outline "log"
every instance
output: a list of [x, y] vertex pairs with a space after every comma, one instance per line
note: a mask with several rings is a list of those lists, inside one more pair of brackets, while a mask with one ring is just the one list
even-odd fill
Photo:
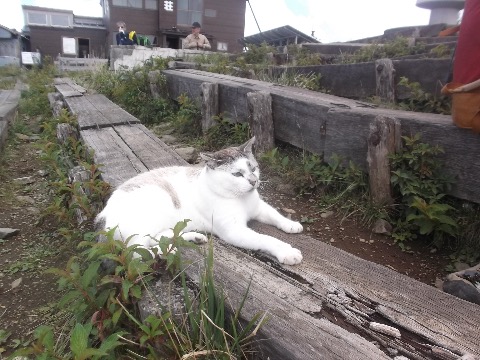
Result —
[[368, 139], [368, 144], [367, 157], [369, 178], [370, 192], [372, 202], [376, 205], [381, 206], [393, 204], [393, 199], [391, 193], [389, 156], [395, 152], [396, 146], [395, 142], [397, 138], [396, 133], [398, 129], [398, 121], [384, 116], [377, 116], [370, 125], [370, 133]]
[[274, 129], [272, 113], [272, 99], [270, 93], [263, 91], [258, 92], [252, 92], [247, 94], [248, 112], [248, 120], [252, 133], [256, 138], [255, 150], [256, 154], [261, 154], [273, 149], [275, 145], [274, 138]]
[[219, 100], [218, 93], [219, 95], [218, 87], [218, 83], [213, 83], [205, 82], [201, 84], [202, 102], [201, 110], [202, 116], [202, 130], [204, 133], [211, 127], [215, 124], [215, 117], [219, 115]]
[[376, 96], [380, 98], [383, 102], [395, 103], [395, 85], [394, 81], [395, 77], [395, 71], [392, 60], [388, 59], [380, 59], [375, 61], [376, 77]]

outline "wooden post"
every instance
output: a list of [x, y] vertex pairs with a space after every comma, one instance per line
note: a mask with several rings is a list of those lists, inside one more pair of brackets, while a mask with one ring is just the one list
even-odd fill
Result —
[[247, 94], [248, 112], [248, 119], [252, 133], [256, 138], [255, 151], [257, 155], [268, 151], [274, 148], [274, 129], [272, 111], [272, 102], [271, 93], [264, 91], [260, 91], [258, 92], [251, 92]]
[[202, 107], [201, 111], [202, 115], [202, 130], [204, 133], [211, 127], [215, 124], [214, 117], [219, 115], [219, 98], [218, 83], [203, 82], [201, 85], [202, 101]]
[[394, 82], [395, 74], [395, 70], [391, 59], [380, 59], [375, 61], [376, 75], [376, 95], [383, 101], [392, 103], [395, 102], [395, 86]]
[[390, 177], [390, 169], [388, 156], [393, 153], [397, 147], [396, 143], [399, 137], [395, 134], [400, 131], [399, 121], [379, 115], [374, 120], [370, 125], [370, 129], [368, 141], [368, 146], [367, 159], [369, 171], [369, 181], [371, 197], [372, 202], [377, 205], [388, 205], [393, 203], [393, 199], [391, 194]]

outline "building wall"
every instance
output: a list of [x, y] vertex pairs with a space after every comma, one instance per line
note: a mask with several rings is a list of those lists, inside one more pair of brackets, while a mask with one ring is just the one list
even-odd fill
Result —
[[108, 56], [105, 45], [106, 34], [106, 30], [100, 29], [78, 28], [53, 28], [38, 26], [30, 26], [30, 37], [31, 51], [40, 50], [42, 56], [49, 56], [55, 59], [63, 50], [62, 38], [64, 37], [89, 39], [90, 45], [90, 56], [92, 56], [104, 58]]
[[112, 4], [112, 0], [104, 0], [109, 2], [109, 15], [107, 22], [105, 24], [109, 32], [108, 39], [108, 45], [116, 45], [115, 35], [117, 34], [118, 28], [116, 24], [118, 21], [122, 21], [126, 23], [127, 32], [134, 30], [138, 34], [156, 36], [158, 35], [159, 23], [158, 10], [141, 9], [136, 8], [113, 6]]
[[[191, 24], [185, 25], [177, 25], [177, 17], [176, 0], [173, 0], [173, 11], [166, 10], [164, 6], [164, 0], [158, 0], [158, 10], [152, 10], [122, 7], [112, 5], [112, 0], [102, 0], [102, 5], [104, 9], [104, 15], [105, 25], [109, 32], [109, 45], [114, 44], [115, 35], [118, 30], [116, 24], [119, 21], [125, 21], [128, 31], [135, 30], [138, 34], [153, 35], [157, 36], [157, 44], [162, 47], [167, 47], [166, 37], [165, 33], [169, 32], [170, 35], [184, 37], [191, 32]], [[207, 34], [211, 42], [213, 51], [216, 51], [218, 42], [220, 42], [228, 44], [228, 52], [242, 52], [242, 45], [237, 41], [244, 36], [246, 0], [204, 0], [204, 6], [202, 20], [202, 33]]]
[[12, 32], [0, 27], [0, 56], [5, 57], [10, 57], [19, 58], [21, 51], [20, 35], [14, 35]]

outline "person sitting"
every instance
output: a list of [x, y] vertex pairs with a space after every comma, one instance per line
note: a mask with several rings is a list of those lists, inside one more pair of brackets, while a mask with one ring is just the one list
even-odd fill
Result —
[[197, 22], [192, 23], [192, 33], [187, 36], [184, 41], [184, 48], [189, 49], [206, 50], [210, 50], [211, 46], [207, 38], [202, 34], [200, 34], [201, 29], [201, 25]]
[[137, 39], [136, 32], [131, 30], [128, 34], [126, 31], [126, 26], [125, 22], [117, 22], [118, 29], [118, 33], [116, 35], [116, 39], [117, 45], [138, 45], [138, 41]]

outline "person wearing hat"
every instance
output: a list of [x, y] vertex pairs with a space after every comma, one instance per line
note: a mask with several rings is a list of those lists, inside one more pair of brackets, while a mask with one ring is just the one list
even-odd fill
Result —
[[204, 35], [200, 34], [201, 29], [201, 25], [197, 22], [192, 23], [192, 33], [187, 36], [184, 41], [184, 48], [188, 49], [207, 50], [211, 49], [211, 46], [208, 40]]

